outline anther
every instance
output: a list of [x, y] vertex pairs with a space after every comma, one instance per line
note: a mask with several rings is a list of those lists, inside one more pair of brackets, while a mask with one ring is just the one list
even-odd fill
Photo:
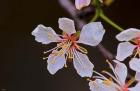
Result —
[[88, 52], [85, 48], [77, 45], [77, 49], [82, 52], [82, 53], [87, 54]]
[[48, 57], [43, 57], [43, 61], [44, 60], [48, 59]]
[[68, 67], [67, 64], [64, 64], [64, 67], [67, 68]]
[[85, 79], [90, 82], [91, 81], [93, 81], [89, 78]]

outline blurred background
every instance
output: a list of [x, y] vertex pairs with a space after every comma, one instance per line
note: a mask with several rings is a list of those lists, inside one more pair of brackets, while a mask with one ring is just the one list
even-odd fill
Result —
[[[73, 67], [72, 63], [67, 66], [69, 67], [58, 71], [55, 75], [50, 75], [46, 68], [46, 61], [42, 60], [42, 57], [48, 55], [44, 55], [43, 52], [52, 47], [56, 45], [50, 44], [49, 46], [36, 42], [31, 34], [34, 28], [39, 24], [43, 24], [46, 26], [51, 26], [58, 33], [60, 33], [57, 22], [59, 17], [65, 17], [72, 18], [59, 4], [57, 0], [0, 0], [0, 91], [89, 91], [88, 82], [87, 80], [82, 78], [78, 75]], [[105, 7], [104, 11], [108, 17], [109, 17], [114, 21], [125, 29], [131, 27], [135, 27], [140, 29], [140, 9], [139, 0], [117, 0], [109, 7]], [[116, 54], [116, 50], [118, 42], [114, 37], [119, 32], [103, 21], [103, 24], [107, 32], [103, 39], [102, 44], [110, 51], [114, 54]], [[82, 45], [89, 51], [88, 55], [92, 62], [94, 63], [97, 70], [100, 71], [106, 68], [107, 64], [105, 64], [105, 59], [99, 50], [95, 47], [91, 47]]]

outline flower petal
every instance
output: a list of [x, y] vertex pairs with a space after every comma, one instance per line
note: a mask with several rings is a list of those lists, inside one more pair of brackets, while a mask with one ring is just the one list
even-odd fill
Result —
[[75, 0], [75, 5], [78, 10], [80, 10], [84, 7], [88, 6], [90, 4], [91, 0]]
[[116, 63], [115, 70], [116, 75], [117, 73], [118, 79], [123, 85], [125, 85], [125, 81], [127, 76], [127, 68], [125, 64], [120, 62], [116, 60], [112, 60]]
[[94, 80], [96, 81], [91, 81], [89, 82], [89, 86], [91, 91], [102, 91], [100, 85], [101, 87], [101, 85], [103, 82], [103, 80], [99, 79]]
[[80, 43], [86, 44], [91, 46], [95, 46], [99, 44], [101, 41], [105, 32], [105, 30], [102, 25], [101, 22], [92, 22], [88, 24], [83, 26], [83, 28], [81, 32], [80, 37], [78, 41]]
[[65, 32], [70, 35], [71, 34], [76, 33], [74, 22], [73, 20], [66, 18], [59, 18], [58, 22], [59, 24], [59, 28]]
[[132, 58], [129, 63], [130, 68], [135, 71], [138, 72], [140, 72], [140, 59], [136, 58]]
[[86, 54], [81, 53], [75, 50], [74, 52], [74, 56], [75, 56], [73, 60], [73, 63], [76, 70], [78, 74], [82, 77], [91, 77], [93, 72], [93, 67], [95, 66], [91, 63]]
[[129, 91], [139, 91], [140, 89], [140, 82], [138, 82], [135, 87], [133, 87], [129, 88]]
[[35, 39], [37, 42], [41, 42], [43, 44], [48, 44], [52, 42], [58, 42], [56, 41], [60, 40], [60, 38], [51, 27], [45, 27], [45, 26], [41, 24], [39, 25], [33, 30], [32, 35], [36, 36], [35, 37]]
[[139, 36], [140, 36], [140, 30], [138, 29], [132, 28], [128, 28], [130, 29], [125, 30], [117, 35], [116, 38], [120, 41], [129, 41]]
[[[63, 68], [66, 63], [66, 60], [64, 54], [63, 55], [55, 56], [52, 54], [50, 54], [47, 61], [48, 65], [47, 66], [48, 71], [52, 74], [55, 74], [59, 69]], [[53, 50], [53, 52], [54, 52], [54, 51]]]
[[122, 42], [124, 43], [119, 43], [117, 50], [117, 54], [116, 59], [120, 61], [126, 60], [124, 59], [126, 58], [131, 55], [132, 55], [133, 52], [136, 47], [136, 46], [128, 42]]
[[109, 84], [104, 84], [104, 81], [99, 79], [94, 80], [96, 81], [91, 81], [89, 82], [89, 86], [91, 91], [119, 91], [113, 86], [115, 85]]
[[140, 72], [136, 72], [135, 79], [140, 82]]

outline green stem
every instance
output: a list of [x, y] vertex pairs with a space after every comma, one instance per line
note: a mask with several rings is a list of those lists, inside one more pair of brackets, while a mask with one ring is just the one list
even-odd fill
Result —
[[105, 21], [111, 25], [115, 28], [120, 31], [121, 31], [125, 30], [111, 20], [102, 12], [100, 12], [100, 17]]
[[95, 21], [99, 18], [100, 12], [97, 8], [95, 14], [93, 17], [90, 22]]

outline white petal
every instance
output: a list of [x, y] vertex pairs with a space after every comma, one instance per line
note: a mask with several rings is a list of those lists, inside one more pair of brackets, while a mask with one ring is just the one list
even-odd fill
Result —
[[135, 87], [129, 88], [129, 91], [139, 91], [140, 89], [140, 82], [138, 82]]
[[134, 50], [136, 47], [136, 46], [128, 42], [122, 42], [124, 43], [119, 43], [117, 50], [117, 54], [116, 59], [120, 61], [126, 60], [124, 59], [126, 58], [131, 55], [132, 55]]
[[75, 5], [78, 10], [82, 9], [84, 7], [88, 6], [90, 4], [91, 0], [75, 0]]
[[97, 79], [94, 81], [89, 82], [89, 86], [91, 91], [119, 91], [113, 86], [115, 85], [110, 84], [106, 85], [108, 84], [104, 84], [103, 80]]
[[39, 25], [33, 30], [32, 35], [36, 36], [35, 37], [35, 39], [37, 42], [41, 42], [43, 44], [48, 44], [52, 42], [58, 42], [56, 41], [60, 40], [60, 36], [59, 38], [58, 36], [55, 32], [51, 27], [44, 27], [46, 26], [39, 24], [41, 25]]
[[93, 67], [95, 66], [91, 63], [86, 54], [81, 53], [75, 50], [75, 55], [74, 53], [75, 56], [73, 60], [73, 63], [76, 70], [78, 74], [82, 77], [91, 77], [93, 72]]
[[125, 81], [127, 76], [127, 68], [125, 64], [120, 62], [116, 60], [112, 60], [116, 63], [115, 72], [117, 75], [120, 82], [124, 85], [125, 85]]
[[78, 41], [80, 43], [86, 44], [89, 45], [94, 46], [98, 45], [101, 41], [105, 32], [105, 30], [102, 25], [101, 22], [92, 22], [90, 23], [86, 25], [85, 24], [81, 32], [80, 37]]
[[136, 72], [135, 79], [140, 82], [140, 72]]
[[102, 85], [103, 80], [97, 79], [95, 81], [91, 81], [89, 82], [89, 86], [91, 91], [101, 91], [99, 86], [100, 86], [101, 83]]
[[140, 59], [136, 58], [132, 58], [132, 60], [130, 60], [129, 65], [131, 69], [137, 72], [140, 72]]
[[66, 18], [59, 18], [58, 22], [59, 24], [59, 28], [68, 34], [71, 34], [76, 33], [74, 22], [73, 20]]
[[116, 36], [116, 38], [120, 41], [128, 41], [133, 39], [139, 36], [140, 36], [140, 30], [138, 29], [133, 28], [129, 28], [129, 29], [123, 31]]
[[66, 60], [64, 55], [58, 56], [53, 56], [53, 54], [50, 54], [47, 61], [48, 65], [47, 66], [48, 71], [52, 74], [55, 74], [59, 69], [63, 68], [66, 63]]

